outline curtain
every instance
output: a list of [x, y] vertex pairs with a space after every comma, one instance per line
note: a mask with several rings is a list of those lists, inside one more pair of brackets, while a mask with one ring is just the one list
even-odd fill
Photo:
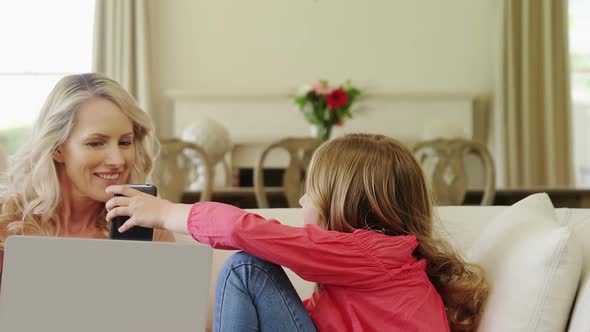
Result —
[[570, 112], [569, 66], [568, 53], [567, 1], [541, 0], [503, 0], [501, 10], [501, 29], [499, 54], [495, 120], [495, 132], [497, 152], [497, 163], [501, 180], [499, 185], [508, 187], [563, 186], [571, 185], [573, 176]]
[[117, 81], [133, 95], [142, 109], [149, 113], [153, 113], [150, 96], [149, 61], [148, 26], [147, 5], [145, 0], [96, 0], [93, 57], [93, 71], [102, 73]]

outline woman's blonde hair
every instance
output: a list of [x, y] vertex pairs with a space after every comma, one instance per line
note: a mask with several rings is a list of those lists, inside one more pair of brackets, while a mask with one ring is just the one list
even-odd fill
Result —
[[[97, 73], [66, 76], [59, 81], [48, 96], [33, 127], [30, 140], [20, 148], [12, 159], [0, 190], [0, 250], [5, 238], [12, 234], [29, 234], [58, 235], [59, 229], [58, 210], [60, 206], [60, 186], [53, 157], [55, 152], [68, 138], [76, 122], [76, 112], [83, 103], [91, 98], [104, 98], [116, 104], [131, 120], [133, 125], [135, 152], [135, 162], [130, 173], [128, 183], [142, 183], [149, 178], [157, 148], [157, 142], [152, 124], [148, 115], [140, 109], [133, 97], [115, 81]], [[100, 219], [105, 214], [104, 209], [97, 219], [98, 225], [106, 231], [107, 224]]]
[[356, 229], [367, 229], [389, 235], [414, 235], [419, 243], [414, 254], [418, 259], [426, 259], [428, 276], [442, 298], [445, 306], [451, 331], [472, 331], [476, 329], [488, 292], [488, 287], [483, 271], [479, 266], [465, 262], [451, 247], [447, 242], [433, 237], [433, 200], [420, 166], [411, 152], [400, 143], [385, 136], [377, 135], [354, 134], [331, 140], [325, 143], [315, 151], [308, 172], [306, 183], [307, 193], [313, 204], [320, 210], [320, 226], [326, 229], [350, 233]]

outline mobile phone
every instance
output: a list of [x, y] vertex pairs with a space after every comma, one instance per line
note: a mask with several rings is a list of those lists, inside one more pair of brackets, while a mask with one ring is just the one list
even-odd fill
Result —
[[[124, 224], [129, 218], [128, 216], [121, 216], [113, 218], [111, 222], [109, 233], [109, 239], [122, 240], [148, 241], [152, 241], [153, 235], [153, 229], [144, 227], [138, 226], [133, 227], [122, 233], [118, 232], [118, 228]], [[156, 186], [149, 184], [129, 184], [126, 186], [154, 196], [158, 195]], [[123, 196], [121, 195], [115, 194], [114, 196]]]

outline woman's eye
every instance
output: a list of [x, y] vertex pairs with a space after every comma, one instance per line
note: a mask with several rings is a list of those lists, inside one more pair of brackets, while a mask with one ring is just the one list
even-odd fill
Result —
[[102, 146], [104, 144], [101, 142], [90, 142], [85, 145], [92, 147], [93, 147], [93, 148]]
[[122, 141], [121, 140], [120, 145], [125, 146], [131, 146], [133, 144], [132, 141]]

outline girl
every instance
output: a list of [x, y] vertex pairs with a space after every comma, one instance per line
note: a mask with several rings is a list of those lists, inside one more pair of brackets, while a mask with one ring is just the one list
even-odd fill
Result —
[[[409, 150], [396, 141], [383, 136], [355, 134], [328, 141], [315, 151], [309, 168], [306, 185], [307, 192], [300, 200], [303, 210], [304, 228], [290, 227], [231, 206], [213, 202], [190, 205], [173, 204], [120, 186], [108, 187], [107, 192], [123, 194], [128, 197], [116, 197], [107, 202], [107, 220], [120, 215], [132, 216], [120, 232], [136, 225], [161, 228], [192, 235], [193, 239], [220, 249], [239, 249], [245, 252], [234, 255], [226, 263], [217, 280], [214, 330], [221, 331], [252, 330], [288, 331], [363, 331], [471, 331], [476, 329], [488, 291], [482, 270], [477, 266], [464, 262], [444, 241], [434, 238], [432, 233], [433, 215], [432, 199], [420, 167]], [[304, 279], [318, 283], [313, 296], [302, 303], [283, 271], [278, 265], [288, 267]]]

